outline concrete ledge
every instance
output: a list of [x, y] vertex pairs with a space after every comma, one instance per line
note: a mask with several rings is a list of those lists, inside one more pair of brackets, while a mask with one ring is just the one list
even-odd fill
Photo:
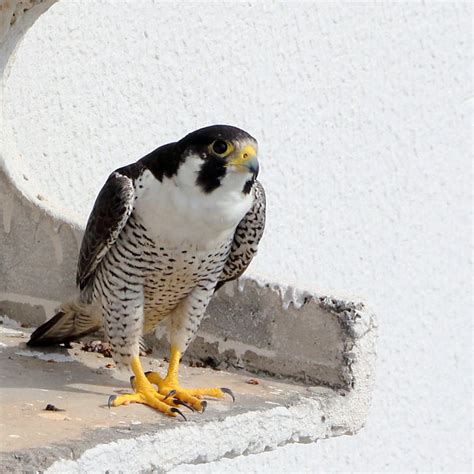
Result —
[[[238, 397], [235, 405], [228, 401], [211, 401], [205, 414], [187, 413], [188, 422], [165, 417], [144, 406], [134, 405], [109, 410], [105, 405], [108, 395], [130, 390], [126, 379], [108, 368], [111, 360], [99, 354], [81, 351], [81, 344], [73, 344], [73, 348], [45, 352], [31, 351], [24, 345], [31, 330], [22, 328], [7, 320], [1, 327], [0, 336], [2, 390], [1, 415], [2, 420], [0, 466], [2, 472], [35, 471], [58, 472], [134, 472], [150, 470], [166, 471], [180, 464], [214, 461], [226, 456], [261, 452], [291, 442], [307, 442], [345, 434], [354, 434], [363, 426], [369, 404], [373, 377], [375, 331], [373, 327], [353, 339], [351, 355], [352, 387], [347, 390], [300, 384], [287, 380], [251, 375], [244, 370], [234, 373], [207, 368], [183, 367], [182, 376], [184, 386], [218, 385], [230, 387]], [[145, 358], [143, 363], [146, 370], [165, 371], [166, 363], [158, 359]], [[66, 411], [52, 412], [43, 410], [48, 403]]]

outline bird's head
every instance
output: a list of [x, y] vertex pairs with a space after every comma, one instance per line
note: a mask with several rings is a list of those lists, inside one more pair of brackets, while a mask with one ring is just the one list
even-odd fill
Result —
[[231, 191], [241, 191], [248, 194], [258, 173], [259, 166], [257, 158], [257, 141], [246, 132], [236, 127], [225, 125], [214, 125], [194, 131], [186, 136], [176, 144], [183, 159], [179, 172], [181, 179], [190, 185], [198, 185], [203, 192], [210, 193], [219, 188], [224, 187]]

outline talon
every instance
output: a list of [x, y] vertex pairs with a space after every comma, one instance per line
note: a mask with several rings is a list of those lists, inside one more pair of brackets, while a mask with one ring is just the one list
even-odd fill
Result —
[[108, 408], [110, 409], [112, 405], [113, 401], [118, 397], [115, 395], [111, 395], [108, 400]]
[[221, 391], [224, 393], [229, 395], [232, 399], [233, 403], [235, 403], [235, 397], [233, 393], [229, 388], [221, 387]]
[[207, 401], [203, 400], [205, 401], [201, 401], [202, 410], [201, 413], [204, 413], [207, 406]]
[[174, 408], [174, 407], [169, 410], [173, 413], [177, 413], [181, 416], [182, 416], [185, 421], [187, 421], [187, 420], [183, 413], [177, 408]]
[[154, 371], [149, 370], [151, 371], [148, 371], [144, 372], [145, 377], [146, 376], [153, 372]]
[[135, 378], [135, 376], [131, 376], [129, 380], [130, 380], [130, 384], [132, 388], [133, 390], [134, 388], [134, 384], [133, 382]]
[[176, 390], [172, 390], [169, 392], [168, 393], [163, 400], [165, 400], [171, 396], [174, 396], [176, 394]]
[[178, 399], [173, 399], [173, 402], [177, 405], [182, 405], [189, 409], [193, 412], [196, 410], [193, 407], [186, 403]]

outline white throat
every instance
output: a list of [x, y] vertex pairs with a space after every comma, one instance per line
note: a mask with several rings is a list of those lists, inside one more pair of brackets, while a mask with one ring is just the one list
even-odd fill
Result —
[[198, 250], [206, 250], [217, 247], [222, 243], [232, 238], [236, 227], [252, 206], [253, 193], [245, 194], [241, 191], [249, 177], [248, 173], [229, 172], [223, 178], [219, 187], [210, 193], [205, 193], [196, 183], [196, 179], [199, 168], [199, 161], [190, 159], [181, 165], [176, 176], [169, 178], [164, 176], [162, 182], [158, 181], [148, 169], [136, 182], [137, 194], [134, 211], [143, 222], [148, 231], [158, 242], [162, 242], [170, 247], [192, 246]]

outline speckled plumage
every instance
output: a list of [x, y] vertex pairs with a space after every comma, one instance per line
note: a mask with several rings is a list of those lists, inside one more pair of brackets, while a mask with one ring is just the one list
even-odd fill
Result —
[[161, 147], [137, 162], [112, 173], [99, 194], [88, 222], [81, 249], [78, 265], [77, 282], [81, 291], [78, 300], [64, 304], [61, 312], [32, 334], [30, 345], [62, 342], [75, 339], [103, 324], [117, 364], [129, 365], [130, 358], [138, 355], [140, 337], [154, 330], [157, 324], [166, 319], [172, 344], [183, 353], [194, 337], [213, 293], [227, 281], [237, 278], [243, 273], [256, 253], [265, 224], [265, 195], [262, 185], [256, 180], [257, 168], [237, 163], [230, 171], [228, 161], [210, 150], [210, 144], [218, 140], [225, 140], [240, 149], [250, 144], [256, 148], [256, 141], [243, 131], [232, 127], [216, 126], [197, 131], [178, 142]]
[[181, 351], [185, 350], [194, 337], [216, 284], [229, 257], [232, 241], [227, 240], [210, 249], [198, 251], [188, 244], [175, 248], [166, 243], [155, 242], [147, 237], [147, 230], [137, 217], [132, 214], [117, 240], [106, 255], [97, 270], [91, 289], [91, 301], [102, 300], [104, 324], [108, 338], [115, 352], [114, 361], [128, 364], [130, 357], [138, 354], [139, 340], [141, 336], [154, 330], [163, 319], [169, 319], [169, 327], [171, 338]]

